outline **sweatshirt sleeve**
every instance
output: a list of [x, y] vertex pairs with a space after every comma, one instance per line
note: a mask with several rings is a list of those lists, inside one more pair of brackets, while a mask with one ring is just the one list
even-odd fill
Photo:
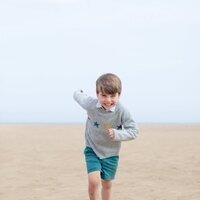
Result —
[[90, 106], [94, 99], [86, 94], [81, 90], [78, 90], [74, 92], [73, 97], [74, 99], [83, 109], [88, 110]]
[[126, 141], [134, 139], [138, 136], [139, 130], [137, 125], [133, 119], [132, 118], [131, 114], [127, 111], [126, 110], [123, 114], [122, 119], [122, 128], [121, 130], [115, 129], [113, 129], [115, 134], [115, 139], [113, 140], [118, 141]]

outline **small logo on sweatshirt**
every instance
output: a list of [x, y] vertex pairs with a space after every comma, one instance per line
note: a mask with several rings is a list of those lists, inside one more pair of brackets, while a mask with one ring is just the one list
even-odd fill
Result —
[[96, 120], [94, 123], [94, 127], [95, 125], [98, 129], [99, 128], [99, 124], [100, 125]]

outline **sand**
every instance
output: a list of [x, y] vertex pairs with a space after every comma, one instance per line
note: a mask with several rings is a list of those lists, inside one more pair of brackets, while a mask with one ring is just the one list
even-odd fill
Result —
[[[87, 200], [87, 177], [83, 154], [84, 142], [84, 125], [0, 125], [0, 200]], [[113, 187], [113, 200], [200, 200], [200, 125], [139, 125], [140, 129], [140, 136], [135, 140], [123, 143], [120, 156], [120, 163], [117, 175]]]

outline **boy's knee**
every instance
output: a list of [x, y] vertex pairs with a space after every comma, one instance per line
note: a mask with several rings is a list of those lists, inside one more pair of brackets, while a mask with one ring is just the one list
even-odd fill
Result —
[[96, 199], [96, 197], [98, 194], [98, 193], [100, 186], [100, 181], [93, 179], [94, 180], [89, 180], [89, 184], [88, 191], [90, 198], [91, 199]]
[[90, 180], [89, 183], [89, 188], [94, 189], [98, 188], [100, 186], [100, 182], [97, 180]]
[[94, 190], [98, 188], [99, 186], [100, 188], [100, 177], [99, 173], [91, 173], [93, 174], [89, 174], [89, 188], [90, 190]]
[[112, 181], [108, 181], [102, 180], [102, 185], [103, 189], [108, 190], [110, 190], [112, 187]]

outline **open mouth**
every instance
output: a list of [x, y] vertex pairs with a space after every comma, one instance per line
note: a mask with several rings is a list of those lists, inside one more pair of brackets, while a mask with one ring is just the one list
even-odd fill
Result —
[[109, 108], [113, 106], [113, 104], [104, 104], [105, 107]]

